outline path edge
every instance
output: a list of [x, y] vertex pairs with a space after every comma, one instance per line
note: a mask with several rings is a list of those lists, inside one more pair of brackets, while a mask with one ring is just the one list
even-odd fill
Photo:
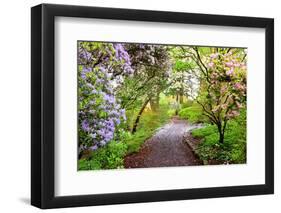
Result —
[[[200, 159], [197, 149], [197, 146], [199, 146], [193, 143], [189, 141], [191, 140], [188, 140], [188, 137], [192, 137], [193, 139], [193, 136], [192, 136], [190, 131], [186, 132], [185, 131], [183, 138], [183, 142], [187, 144], [196, 157], [201, 161], [203, 165], [208, 165], [208, 162]], [[201, 139], [202, 140], [201, 138], [199, 143], [201, 143]]]

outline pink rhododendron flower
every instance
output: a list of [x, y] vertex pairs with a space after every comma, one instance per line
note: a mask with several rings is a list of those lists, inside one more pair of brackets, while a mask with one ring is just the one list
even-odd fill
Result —
[[219, 76], [218, 73], [213, 72], [213, 74], [212, 72], [210, 77], [213, 79], [215, 79]]
[[217, 53], [212, 53], [210, 56], [211, 59], [213, 59], [217, 58], [219, 54]]
[[234, 70], [232, 66], [231, 69], [226, 72], [226, 76], [227, 74], [228, 76], [232, 74], [234, 71]]
[[234, 110], [232, 111], [230, 111], [227, 115], [228, 118], [231, 118], [239, 116], [240, 114], [238, 111]]
[[234, 67], [240, 67], [240, 64], [236, 62], [235, 64], [234, 62]]
[[211, 68], [215, 65], [214, 64], [213, 62], [209, 62], [208, 65], [209, 68]]
[[243, 85], [242, 85], [238, 82], [236, 83], [235, 83], [234, 87], [239, 90], [240, 90], [244, 89]]
[[227, 108], [227, 104], [222, 104], [221, 107], [222, 109], [226, 109]]
[[239, 112], [234, 110], [235, 111], [232, 111], [233, 116], [235, 117], [240, 115], [240, 113]]
[[224, 64], [228, 67], [233, 67], [234, 65], [232, 61], [231, 62], [227, 62]]
[[240, 109], [244, 106], [238, 102], [236, 102], [236, 104], [239, 110]]

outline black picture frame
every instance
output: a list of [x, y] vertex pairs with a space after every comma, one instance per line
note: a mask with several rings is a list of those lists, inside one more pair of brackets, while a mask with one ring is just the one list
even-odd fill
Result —
[[[113, 204], [147, 202], [189, 199], [208, 198], [270, 194], [274, 193], [274, 20], [269, 18], [262, 18], [231, 16], [186, 13], [155, 11], [138, 10], [95, 7], [42, 4], [31, 8], [31, 111], [31, 204], [37, 207], [45, 209], [50, 208], [70, 207]], [[265, 152], [265, 184], [257, 185], [235, 186], [231, 186], [207, 188], [187, 189], [122, 193], [83, 195], [63, 196], [57, 197], [54, 195], [55, 183], [54, 159], [55, 107], [55, 89], [54, 80], [55, 76], [54, 61], [55, 57], [54, 36], [54, 21], [57, 16], [70, 17], [97, 18], [103, 19], [124, 20], [154, 22], [192, 24], [245, 27], [256, 28], [264, 28], [266, 33], [265, 64], [266, 105]]]

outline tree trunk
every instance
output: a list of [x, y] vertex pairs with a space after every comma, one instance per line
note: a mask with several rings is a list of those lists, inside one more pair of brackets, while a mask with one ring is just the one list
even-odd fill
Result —
[[176, 99], [176, 107], [175, 114], [177, 117], [178, 113], [178, 106], [179, 98], [179, 94], [177, 92]]
[[219, 143], [222, 143], [220, 144], [224, 143], [224, 129], [222, 127], [221, 123], [219, 124], [217, 124], [219, 135]]
[[149, 101], [151, 100], [149, 99], [147, 99], [144, 103], [139, 112], [133, 126], [131, 133], [133, 134], [135, 133], [140, 120], [140, 118]]
[[180, 102], [179, 100], [180, 104], [183, 104], [183, 94], [181, 94], [180, 97]]
[[180, 99], [179, 100], [180, 104], [183, 104], [183, 98], [184, 94], [183, 81], [181, 84], [180, 95]]
[[159, 95], [161, 94], [157, 93], [155, 96], [151, 97], [149, 103], [150, 101], [151, 110], [154, 112], [158, 111], [159, 107], [159, 102], [160, 98]]
[[224, 142], [224, 133], [221, 133], [220, 131], [219, 136], [219, 143], [223, 144]]

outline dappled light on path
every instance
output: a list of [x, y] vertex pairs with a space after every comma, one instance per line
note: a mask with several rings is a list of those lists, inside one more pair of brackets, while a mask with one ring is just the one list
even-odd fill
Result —
[[177, 166], [181, 166], [200, 165], [201, 161], [197, 159], [193, 152], [187, 144], [183, 142], [183, 138], [185, 133], [192, 130], [192, 129], [199, 128], [201, 124], [188, 124], [185, 120], [181, 120], [174, 116], [169, 123], [165, 125], [156, 132], [156, 134], [145, 142], [139, 152], [128, 156], [125, 159], [125, 168], [139, 168], [158, 167]]

